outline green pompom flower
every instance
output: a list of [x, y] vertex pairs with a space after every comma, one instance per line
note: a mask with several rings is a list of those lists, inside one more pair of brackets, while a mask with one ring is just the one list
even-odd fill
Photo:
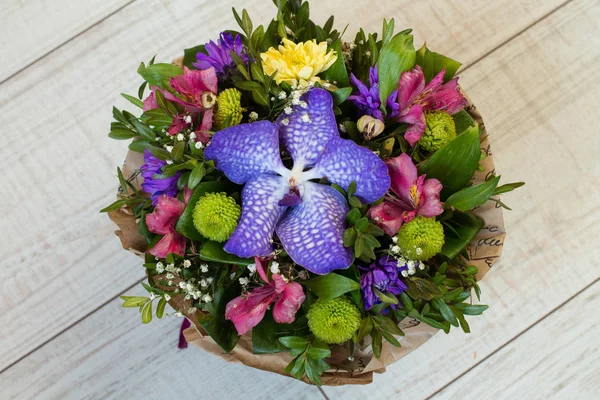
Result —
[[223, 91], [218, 95], [216, 111], [213, 118], [213, 121], [217, 129], [222, 129], [239, 124], [242, 119], [242, 114], [243, 110], [241, 106], [241, 92], [234, 88], [230, 88]]
[[438, 150], [454, 139], [456, 137], [455, 124], [452, 116], [445, 112], [440, 111], [426, 113], [426, 125], [424, 133], [418, 143], [420, 144], [423, 149], [430, 152], [434, 152]]
[[194, 208], [193, 215], [193, 224], [200, 234], [211, 240], [219, 242], [224, 242], [230, 237], [237, 225], [241, 213], [241, 209], [234, 199], [228, 196], [224, 193], [209, 193], [199, 199]]
[[397, 244], [399, 247], [403, 256], [412, 260], [421, 261], [427, 260], [434, 256], [441, 251], [444, 241], [444, 232], [442, 224], [433, 218], [427, 218], [422, 216], [418, 216], [410, 222], [403, 225], [400, 229], [397, 235], [398, 240]]
[[357, 307], [348, 299], [344, 297], [339, 297], [334, 299], [324, 301], [320, 299], [312, 305], [307, 315], [308, 321], [308, 325], [312, 333], [319, 339], [329, 344], [341, 344], [352, 338], [353, 334], [358, 330], [361, 320], [361, 315]]

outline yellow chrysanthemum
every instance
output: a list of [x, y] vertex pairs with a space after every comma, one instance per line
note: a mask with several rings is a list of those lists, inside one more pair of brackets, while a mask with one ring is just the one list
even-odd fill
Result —
[[328, 69], [336, 60], [338, 56], [334, 50], [330, 50], [327, 54], [327, 42], [317, 43], [315, 39], [297, 44], [287, 39], [283, 39], [282, 44], [276, 49], [272, 47], [265, 53], [261, 53], [262, 66], [265, 73], [271, 75], [276, 72], [275, 78], [277, 85], [284, 81], [295, 87], [305, 87], [311, 82], [317, 82], [321, 80], [317, 75]]

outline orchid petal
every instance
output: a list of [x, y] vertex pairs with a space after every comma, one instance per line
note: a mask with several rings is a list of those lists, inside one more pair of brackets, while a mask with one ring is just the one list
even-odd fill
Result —
[[268, 285], [255, 289], [245, 298], [240, 296], [233, 299], [227, 303], [225, 311], [225, 319], [232, 321], [239, 335], [245, 334], [258, 324], [263, 319], [269, 305], [277, 295], [272, 286]]
[[423, 73], [421, 67], [417, 65], [410, 71], [403, 72], [400, 77], [398, 92], [398, 102], [400, 106], [400, 109], [403, 109], [411, 104], [423, 91], [425, 87], [425, 78]]
[[403, 200], [408, 205], [412, 204], [412, 199], [410, 193], [411, 188], [417, 179], [418, 175], [417, 169], [413, 162], [411, 157], [407, 153], [402, 153], [400, 156], [386, 160], [386, 164], [388, 168], [391, 179], [391, 190]]
[[192, 97], [196, 97], [204, 92], [209, 91], [216, 94], [218, 90], [217, 86], [218, 82], [215, 69], [214, 68], [210, 68], [203, 70], [191, 70], [184, 66], [184, 74], [171, 78], [170, 82], [173, 89], [178, 93], [191, 95]]
[[329, 181], [337, 184], [346, 189], [352, 182], [356, 181], [356, 196], [366, 203], [371, 203], [382, 197], [388, 190], [390, 186], [390, 180], [388, 169], [383, 161], [369, 149], [358, 145], [349, 139], [334, 138], [328, 142], [321, 156], [310, 173], [311, 176], [326, 177]]
[[151, 109], [155, 109], [159, 108], [156, 98], [155, 92], [154, 88], [149, 95], [143, 100], [143, 112], [147, 111]]
[[420, 204], [418, 212], [421, 215], [427, 217], [434, 217], [443, 213], [444, 209], [439, 197], [443, 185], [436, 179], [428, 179], [423, 183], [420, 199]]
[[[292, 323], [295, 319], [296, 312], [298, 311], [306, 297], [300, 284], [296, 282], [289, 283], [286, 283], [280, 296], [273, 308], [273, 317], [275, 322], [288, 324]], [[280, 280], [284, 281], [280, 274], [276, 274], [272, 276], [274, 281]]]
[[260, 121], [249, 124], [241, 124], [230, 127], [215, 133], [210, 144], [204, 152], [206, 160], [213, 160], [217, 169], [223, 171], [228, 179], [238, 184], [243, 184], [252, 178], [260, 174], [281, 171], [285, 169], [281, 161], [279, 145], [278, 126], [268, 121]]
[[185, 254], [186, 238], [175, 231], [171, 231], [164, 235], [152, 248], [147, 251], [147, 253], [159, 258], [165, 258], [168, 254], [173, 253], [182, 256]]
[[366, 215], [389, 236], [393, 236], [397, 233], [404, 221], [403, 216], [405, 209], [388, 201], [385, 201], [370, 208]]
[[[405, 133], [404, 137], [410, 145], [414, 147], [415, 144], [420, 140], [423, 135], [425, 130], [426, 123], [425, 114], [421, 113], [418, 120], [411, 126], [408, 129]], [[413, 107], [414, 108], [417, 106]]]
[[146, 215], [146, 223], [150, 231], [154, 233], [163, 235], [167, 234], [173, 230], [175, 224], [183, 212], [186, 205], [175, 198], [165, 195], [159, 195], [156, 206], [153, 212]]
[[294, 262], [317, 274], [326, 274], [336, 269], [343, 269], [349, 267], [353, 260], [352, 250], [343, 246], [343, 235], [345, 228], [345, 216], [349, 209], [345, 197], [329, 186], [308, 182], [302, 184], [304, 190], [302, 194], [303, 202], [287, 211], [275, 229], [277, 234], [287, 252]]
[[278, 205], [279, 200], [283, 197], [289, 185], [284, 178], [274, 175], [262, 174], [247, 182], [242, 192], [242, 213], [239, 224], [225, 245], [223, 250], [241, 257], [266, 256], [274, 250], [271, 241], [276, 224], [284, 213], [287, 208]]
[[333, 111], [333, 103], [331, 95], [324, 89], [315, 88], [310, 90], [300, 98], [300, 104], [292, 106], [291, 114], [282, 113], [277, 122], [280, 127], [280, 137], [283, 145], [294, 160], [296, 166], [301, 166], [300, 170], [313, 165], [319, 157], [330, 139], [339, 136], [336, 120]]
[[424, 89], [424, 91], [433, 91], [437, 90], [440, 86], [442, 86], [446, 70], [444, 68], [428, 83]]

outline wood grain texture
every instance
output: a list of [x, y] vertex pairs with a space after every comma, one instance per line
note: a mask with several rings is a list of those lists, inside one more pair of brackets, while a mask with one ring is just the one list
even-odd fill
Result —
[[[112, 234], [114, 227], [107, 218], [95, 211], [112, 201], [116, 186], [115, 171], [125, 154], [125, 143], [108, 140], [106, 134], [109, 125], [111, 105], [126, 106], [125, 99], [118, 100], [118, 92], [134, 93], [139, 83], [135, 70], [139, 61], [148, 59], [156, 52], [166, 61], [180, 54], [181, 49], [215, 37], [218, 30], [235, 25], [228, 11], [231, 5], [248, 7], [256, 24], [273, 16], [273, 6], [267, 1], [186, 2], [182, 0], [167, 2], [152, 0], [130, 5], [3, 84], [0, 91], [0, 112], [3, 131], [8, 133], [9, 145], [0, 147], [0, 154], [12, 171], [0, 177], [2, 186], [15, 188], [4, 195], [3, 207], [11, 212], [0, 221], [1, 245], [5, 255], [0, 272], [0, 323], [5, 333], [0, 340], [0, 371], [125, 289], [144, 275], [135, 258], [121, 250], [117, 239]], [[313, 3], [313, 13], [323, 21], [333, 12], [338, 16], [338, 26], [361, 15], [361, 25], [368, 30], [379, 30], [382, 17], [398, 16], [397, 26], [413, 26], [419, 37], [427, 37], [435, 49], [468, 62], [475, 60], [559, 5], [559, 1], [533, 1], [517, 6], [507, 0], [485, 4], [473, 1], [451, 6], [443, 2], [385, 1], [374, 8], [362, 3], [349, 4], [339, 1]], [[33, 335], [30, 317], [35, 310], [35, 325], [45, 328]], [[354, 23], [348, 32], [353, 33], [358, 25]]]
[[[504, 214], [508, 234], [502, 257], [481, 283], [483, 295], [482, 302], [491, 306], [482, 316], [469, 319], [473, 333], [469, 335], [456, 331], [447, 336], [441, 333], [418, 349], [387, 369], [386, 373], [376, 377], [373, 386], [353, 388], [323, 388], [330, 399], [345, 398], [424, 398], [434, 393], [536, 322], [600, 276], [598, 238], [600, 234], [598, 176], [595, 172], [600, 141], [595, 128], [600, 101], [597, 92], [600, 87], [600, 72], [594, 67], [600, 60], [600, 4], [596, 1], [574, 1], [469, 69], [462, 74], [461, 83], [483, 115], [490, 133], [496, 166], [505, 181], [525, 180], [527, 185], [503, 200], [515, 209]], [[488, 381], [480, 385], [494, 384], [496, 377], [487, 374]], [[548, 347], [553, 344], [541, 339]], [[591, 365], [584, 362], [581, 369]]]
[[[0, 398], [4, 400], [15, 399], [58, 399], [63, 400], [100, 399], [143, 399], [147, 400], [182, 399], [271, 399], [276, 398], [299, 399], [317, 399], [324, 398], [316, 387], [275, 374], [249, 368], [240, 364], [231, 364], [193, 347], [183, 350], [177, 348], [178, 334], [181, 318], [166, 315], [163, 320], [154, 320], [150, 325], [143, 325], [135, 310], [121, 308], [121, 299], [116, 299], [43, 347], [0, 375]], [[129, 295], [143, 295], [143, 289], [135, 288]], [[31, 327], [32, 334], [40, 334], [40, 327]]]
[[[573, 299], [557, 312], [552, 314], [517, 339], [513, 341], [439, 393], [433, 399], [459, 399], [463, 400], [491, 398], [499, 400], [521, 398], [534, 400], [555, 398], [562, 399], [600, 399], [600, 341], [598, 337], [600, 326], [598, 319], [593, 317], [594, 310], [600, 310], [600, 283], [596, 283]], [[473, 382], [493, 382], [493, 384], [474, 385]]]
[[0, 16], [0, 48], [2, 52], [2, 63], [0, 63], [0, 83], [7, 78], [88, 28], [119, 9], [134, 0], [91, 0], [81, 1], [59, 0], [35, 0], [29, 1], [3, 0]]

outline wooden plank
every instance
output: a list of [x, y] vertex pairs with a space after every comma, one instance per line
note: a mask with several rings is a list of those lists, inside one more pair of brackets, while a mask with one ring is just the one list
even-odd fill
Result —
[[[507, 399], [522, 398], [534, 400], [555, 398], [566, 399], [600, 399], [600, 358], [598, 334], [600, 330], [599, 321], [593, 310], [600, 310], [600, 283], [596, 283], [521, 336], [508, 344], [496, 353], [436, 395], [432, 399]], [[524, 353], [530, 355], [524, 358]]]
[[[460, 81], [483, 115], [490, 133], [496, 165], [506, 182], [524, 179], [528, 184], [515, 193], [505, 196], [505, 201], [515, 209], [504, 214], [508, 233], [502, 257], [481, 283], [483, 294], [482, 302], [491, 306], [482, 316], [469, 318], [472, 334], [466, 335], [458, 330], [448, 335], [439, 334], [420, 348], [394, 364], [369, 387], [351, 388], [323, 388], [329, 398], [425, 398], [449, 383], [599, 277], [600, 248], [597, 243], [600, 232], [598, 209], [599, 188], [596, 149], [600, 148], [600, 138], [596, 135], [597, 111], [600, 107], [600, 73], [595, 67], [600, 61], [600, 2], [580, 0], [571, 3], [466, 71]], [[481, 387], [496, 386], [496, 379], [489, 378]], [[516, 357], [534, 357], [523, 349]], [[550, 367], [543, 359], [537, 359], [543, 366]]]
[[3, 2], [0, 17], [0, 49], [2, 49], [2, 62], [0, 66], [0, 83], [39, 58], [118, 10], [133, 0], [95, 0], [91, 1], [43, 0], [23, 1], [9, 0]]
[[[177, 348], [181, 318], [166, 316], [147, 325], [141, 323], [137, 310], [121, 308], [121, 299], [116, 299], [5, 372], [0, 375], [0, 396], [3, 400], [16, 399], [146, 399], [184, 399], [188, 398], [217, 399], [270, 399], [274, 398], [317, 399], [324, 398], [316, 387], [272, 373], [261, 371], [238, 364], [228, 363], [195, 347], [182, 350]], [[32, 335], [41, 334], [39, 326], [30, 328]], [[137, 288], [129, 294], [140, 295], [144, 291]]]
[[[117, 100], [119, 91], [134, 93], [139, 82], [135, 69], [139, 61], [149, 59], [156, 53], [167, 60], [179, 55], [182, 49], [214, 37], [221, 28], [235, 26], [227, 10], [231, 5], [248, 7], [256, 23], [273, 17], [273, 8], [269, 1], [188, 2], [180, 0], [167, 2], [153, 1], [132, 4], [2, 85], [0, 92], [0, 115], [3, 131], [12, 133], [8, 146], [0, 147], [0, 155], [12, 172], [1, 176], [3, 187], [12, 189], [5, 193], [4, 202], [11, 213], [0, 221], [1, 243], [5, 256], [0, 274], [3, 289], [0, 298], [0, 326], [6, 327], [1, 338], [0, 371], [125, 289], [144, 275], [133, 257], [120, 250], [119, 242], [112, 235], [113, 226], [106, 217], [94, 212], [111, 201], [116, 183], [113, 172], [125, 154], [125, 144], [106, 139], [111, 105], [125, 106], [125, 99]], [[339, 24], [361, 14], [361, 23], [368, 30], [379, 30], [382, 17], [399, 16], [397, 26], [408, 26], [410, 17], [418, 35], [429, 38], [437, 50], [472, 61], [504, 42], [511, 34], [523, 29], [561, 3], [560, 1], [533, 1], [524, 6], [505, 0], [477, 6], [461, 5], [433, 7], [420, 1], [386, 2], [371, 10], [366, 5], [337, 1], [313, 3], [313, 12], [324, 19], [331, 13], [338, 15]], [[43, 332], [34, 334], [29, 329], [34, 310], [35, 325], [44, 327]], [[430, 23], [438, 14], [443, 9], [443, 23]], [[465, 32], [469, 32], [469, 45], [465, 44]]]

